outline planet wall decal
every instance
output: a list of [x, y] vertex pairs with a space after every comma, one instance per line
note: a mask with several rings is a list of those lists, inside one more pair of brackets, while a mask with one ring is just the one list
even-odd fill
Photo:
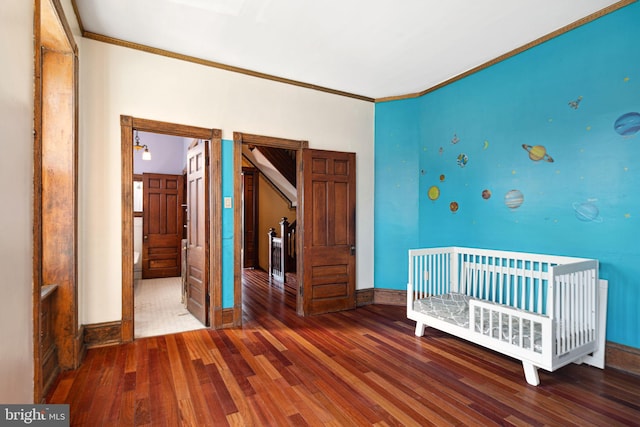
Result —
[[522, 205], [524, 201], [524, 197], [521, 191], [513, 189], [509, 191], [505, 194], [504, 201], [505, 205], [510, 209], [517, 209]]
[[614, 130], [622, 136], [631, 136], [636, 134], [640, 129], [640, 113], [636, 112], [630, 112], [620, 116], [614, 123]]
[[548, 155], [544, 146], [540, 145], [533, 146], [525, 144], [522, 144], [523, 149], [525, 149], [529, 154], [529, 158], [534, 161], [538, 161], [543, 160], [547, 162], [554, 162], [553, 158]]
[[458, 203], [454, 201], [450, 203], [450, 209], [452, 213], [454, 213], [458, 211], [459, 207]]
[[482, 192], [482, 198], [486, 200], [490, 199], [492, 194], [490, 190], [488, 189], [484, 189]]
[[457, 163], [460, 167], [464, 167], [467, 165], [468, 161], [468, 157], [466, 154], [462, 153], [457, 156]]
[[428, 190], [427, 194], [429, 199], [433, 201], [439, 198], [440, 192], [439, 188], [436, 186], [431, 186]]
[[573, 203], [572, 205], [576, 218], [581, 221], [586, 222], [602, 222], [602, 218], [599, 216], [599, 210], [595, 204], [588, 202], [583, 203]]

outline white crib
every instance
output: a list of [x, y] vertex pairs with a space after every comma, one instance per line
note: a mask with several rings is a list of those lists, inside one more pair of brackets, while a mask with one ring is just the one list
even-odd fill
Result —
[[407, 293], [407, 317], [417, 322], [415, 336], [423, 336], [427, 325], [522, 361], [526, 381], [536, 387], [539, 383], [538, 369], [542, 368], [550, 372], [570, 363], [585, 363], [604, 369], [607, 281], [598, 279], [598, 261], [591, 259], [455, 247], [409, 250], [409, 277]]

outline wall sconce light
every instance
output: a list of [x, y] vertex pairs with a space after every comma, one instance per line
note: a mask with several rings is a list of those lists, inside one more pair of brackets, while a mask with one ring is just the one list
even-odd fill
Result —
[[151, 154], [149, 150], [147, 145], [141, 145], [139, 139], [138, 132], [136, 129], [135, 134], [135, 144], [133, 147], [135, 151], [137, 151], [144, 150], [142, 154], [142, 159], [145, 160], [151, 160]]

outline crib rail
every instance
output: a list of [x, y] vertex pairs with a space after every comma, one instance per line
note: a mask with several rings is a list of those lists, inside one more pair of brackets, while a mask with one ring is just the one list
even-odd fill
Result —
[[599, 309], [598, 266], [597, 261], [593, 260], [557, 266], [553, 270], [554, 275], [553, 290], [554, 298], [549, 298], [550, 310], [555, 321], [555, 332], [556, 354], [560, 357], [577, 349], [581, 349], [589, 343], [595, 343], [598, 336], [598, 313]]
[[469, 303], [470, 321], [469, 326], [474, 337], [473, 341], [479, 344], [519, 359], [525, 358], [541, 366], [551, 366], [552, 355], [551, 351], [552, 329], [552, 320], [548, 317], [490, 302], [472, 299]]
[[418, 249], [409, 251], [409, 282], [411, 289], [408, 293], [408, 297], [410, 301], [427, 297], [427, 296], [444, 294], [451, 292], [451, 254], [454, 248], [436, 248], [432, 249]]

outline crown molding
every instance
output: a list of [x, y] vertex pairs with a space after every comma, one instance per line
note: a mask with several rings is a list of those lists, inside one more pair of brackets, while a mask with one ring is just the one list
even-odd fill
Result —
[[119, 39], [95, 33], [85, 30], [77, 7], [76, 0], [70, 0], [82, 33], [85, 38], [129, 48], [210, 67], [273, 81], [364, 101], [378, 103], [399, 100], [417, 98], [442, 88], [448, 85], [494, 65], [559, 36], [563, 34], [631, 4], [638, 0], [621, 0], [616, 3], [591, 14], [524, 45], [462, 73], [446, 80], [436, 85], [419, 92], [378, 98], [373, 98], [289, 79], [204, 59]]
[[448, 79], [434, 86], [419, 92], [403, 95], [384, 97], [375, 99], [376, 103], [407, 99], [417, 98], [442, 88], [450, 84], [483, 70], [541, 44], [559, 36], [576, 28], [591, 22], [601, 17], [613, 12], [637, 1], [638, 0], [622, 0], [618, 2], [552, 32], [533, 41], [473, 68], [465, 72]]
[[370, 102], [375, 102], [374, 98], [364, 96], [311, 84], [245, 69], [195, 57], [181, 54], [119, 39], [87, 31], [84, 27], [77, 5], [77, 0], [70, 0], [83, 37], [102, 42], [138, 50], [171, 58], [177, 59], [202, 65], [273, 81], [305, 88], [318, 91], [360, 100]]
[[223, 70], [242, 74], [254, 77], [327, 93], [337, 95], [369, 102], [374, 102], [374, 98], [364, 96], [311, 84], [250, 70], [200, 58], [181, 54], [174, 52], [111, 37], [83, 30], [82, 34], [84, 38], [133, 49], [170, 58], [176, 59]]

